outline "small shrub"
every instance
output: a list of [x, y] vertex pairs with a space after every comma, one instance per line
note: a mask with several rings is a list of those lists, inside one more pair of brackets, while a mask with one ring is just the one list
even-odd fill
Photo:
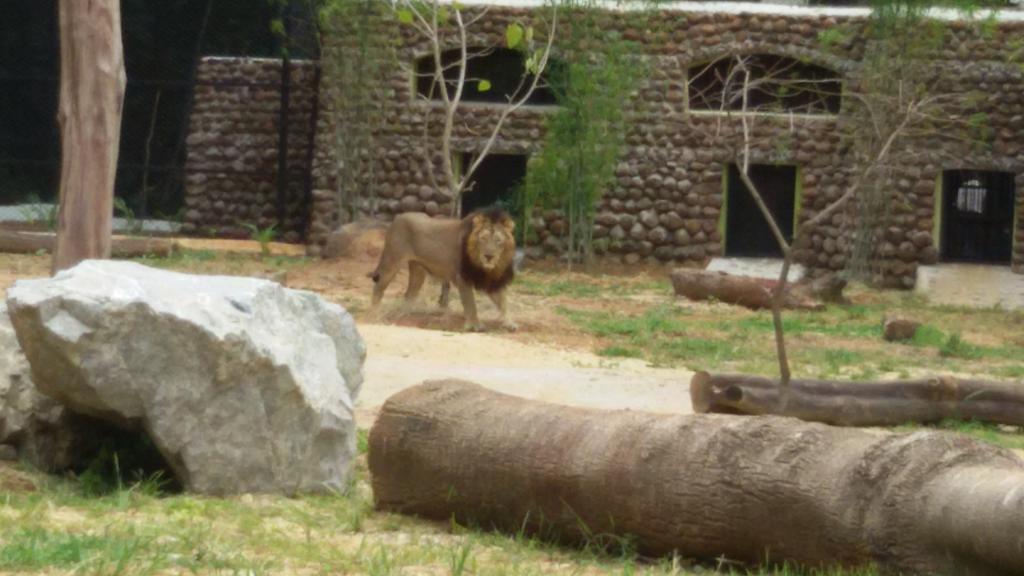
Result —
[[276, 225], [272, 225], [266, 228], [261, 228], [255, 224], [249, 223], [241, 223], [243, 227], [250, 231], [250, 235], [251, 239], [259, 243], [262, 258], [270, 255], [270, 244], [275, 238], [277, 234]]
[[135, 213], [128, 205], [124, 199], [116, 196], [113, 201], [115, 213], [121, 218], [125, 220], [126, 225], [126, 229], [129, 234], [139, 234], [142, 230], [142, 223], [137, 221]]
[[30, 194], [27, 198], [27, 203], [20, 210], [24, 219], [30, 223], [43, 224], [47, 230], [54, 231], [57, 227], [58, 211], [59, 207], [57, 203], [49, 204], [45, 204], [39, 196], [35, 194]]
[[976, 347], [964, 341], [958, 332], [949, 336], [939, 349], [939, 354], [943, 357], [969, 359], [974, 359], [980, 357], [980, 350]]

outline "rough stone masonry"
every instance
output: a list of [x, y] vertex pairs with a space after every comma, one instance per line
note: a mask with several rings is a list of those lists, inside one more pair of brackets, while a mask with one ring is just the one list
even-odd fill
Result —
[[[827, 68], [846, 78], [854, 77], [863, 56], [863, 38], [854, 37], [825, 49], [820, 34], [841, 25], [857, 30], [866, 24], [867, 10], [798, 8], [746, 3], [728, 8], [682, 3], [651, 13], [608, 12], [601, 15], [603, 26], [637, 43], [650, 72], [630, 102], [630, 122], [624, 152], [616, 168], [616, 182], [599, 203], [594, 233], [601, 251], [628, 262], [649, 261], [698, 266], [723, 253], [724, 174], [737, 134], [707, 138], [717, 118], [691, 110], [688, 94], [688, 69], [734, 51], [788, 57]], [[918, 265], [933, 263], [940, 257], [935, 196], [944, 170], [966, 168], [1013, 173], [1017, 190], [1013, 267], [1024, 271], [1024, 160], [1024, 74], [1013, 60], [1013, 39], [1024, 37], [1024, 18], [1007, 17], [992, 24], [976, 19], [950, 22], [948, 36], [934, 63], [942, 78], [942, 90], [982, 95], [973, 105], [991, 127], [991, 141], [984, 147], [923, 141], [919, 161], [899, 167], [891, 182], [898, 190], [874, 256], [873, 267], [877, 282], [894, 287], [913, 287]], [[451, 207], [443, 194], [431, 185], [426, 166], [438, 160], [441, 105], [418, 98], [410, 72], [417, 58], [428, 53], [428, 46], [413, 34], [397, 33], [399, 63], [387, 81], [395, 97], [374, 149], [379, 214], [387, 218], [410, 210], [445, 215]], [[796, 166], [799, 180], [798, 221], [803, 223], [840, 195], [852, 176], [845, 167], [848, 150], [836, 129], [846, 118], [840, 114], [797, 115], [760, 122], [762, 141], [753, 151], [755, 162]], [[332, 100], [321, 90], [312, 189], [306, 226], [310, 254], [318, 255], [328, 235], [338, 224], [336, 138], [329, 109]], [[814, 232], [796, 256], [812, 275], [844, 268], [849, 257], [852, 221], [841, 213]], [[528, 104], [511, 117], [493, 149], [498, 153], [529, 154], [539, 149], [545, 135], [545, 119], [554, 107]], [[538, 9], [503, 5], [491, 7], [468, 41], [473, 46], [500, 46], [507, 23], [532, 21]], [[477, 150], [499, 112], [497, 105], [466, 104], [454, 138], [459, 153]], [[532, 254], [561, 252], [566, 222], [556, 210], [536, 215], [531, 225], [539, 234]], [[216, 204], [207, 184], [195, 186], [198, 175], [191, 175], [188, 194], [193, 221], [207, 218], [210, 203]], [[203, 74], [244, 75], [251, 63], [206, 60]], [[250, 103], [225, 101], [221, 112], [209, 109], [207, 123], [216, 123], [217, 114], [239, 115]], [[215, 93], [200, 93], [196, 106], [224, 100]], [[325, 58], [345, 46], [343, 42], [327, 42]], [[249, 127], [234, 126], [243, 139]], [[203, 151], [190, 146], [190, 167], [192, 155]], [[332, 83], [326, 68], [324, 86]]]

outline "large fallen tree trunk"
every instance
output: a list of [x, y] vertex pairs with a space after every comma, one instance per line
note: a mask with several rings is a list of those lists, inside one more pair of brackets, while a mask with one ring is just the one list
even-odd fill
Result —
[[[137, 257], [150, 255], [164, 257], [171, 255], [176, 248], [175, 241], [164, 238], [130, 237], [113, 237], [111, 241], [111, 253], [114, 257], [127, 258]], [[42, 252], [52, 253], [56, 244], [56, 236], [51, 233], [37, 233], [7, 230], [0, 230], [0, 253], [13, 253], [32, 254]]]
[[1011, 452], [950, 433], [923, 431], [907, 434], [833, 427], [777, 417], [745, 418], [717, 415], [672, 416], [630, 411], [607, 411], [567, 407], [509, 397], [463, 381], [427, 382], [389, 398], [370, 434], [369, 464], [376, 503], [380, 509], [510, 531], [526, 530], [569, 541], [585, 541], [600, 535], [631, 535], [643, 554], [678, 553], [689, 558], [726, 558], [750, 563], [789, 562], [809, 567], [877, 565], [890, 574], [1024, 574], [1024, 462]]
[[846, 382], [811, 380], [791, 380], [789, 398], [785, 410], [779, 409], [779, 381], [762, 377], [739, 375], [713, 375], [699, 371], [691, 380], [690, 391], [693, 408], [699, 413], [790, 416], [805, 420], [845, 426], [887, 426], [912, 422], [933, 423], [948, 419], [961, 419], [1024, 426], [1024, 384], [970, 380], [943, 377], [917, 380], [878, 382]]
[[[778, 281], [733, 275], [720, 272], [686, 269], [676, 269], [669, 274], [675, 293], [694, 301], [715, 300], [756, 310], [763, 309], [770, 309], [774, 289]], [[819, 310], [824, 308], [824, 303], [812, 295], [810, 289], [799, 283], [787, 288], [784, 307], [789, 309], [808, 310]]]

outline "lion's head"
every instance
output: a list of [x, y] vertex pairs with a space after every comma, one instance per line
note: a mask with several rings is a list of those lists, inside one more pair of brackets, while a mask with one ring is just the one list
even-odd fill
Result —
[[483, 211], [476, 212], [466, 217], [463, 222], [463, 250], [461, 270], [462, 276], [477, 288], [486, 292], [495, 292], [502, 289], [512, 280], [514, 275], [513, 262], [516, 246], [513, 233], [515, 224], [512, 218], [501, 208], [493, 208]]

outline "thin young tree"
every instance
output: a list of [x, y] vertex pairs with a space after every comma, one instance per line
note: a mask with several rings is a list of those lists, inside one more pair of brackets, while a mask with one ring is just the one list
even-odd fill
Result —
[[[443, 191], [451, 204], [450, 215], [457, 218], [462, 213], [462, 196], [470, 190], [473, 176], [495, 145], [507, 120], [528, 101], [542, 84], [559, 24], [557, 7], [553, 6], [546, 27], [546, 37], [541, 45], [536, 42], [535, 28], [512, 22], [505, 30], [506, 48], [523, 51], [523, 65], [516, 88], [504, 96], [505, 103], [488, 133], [473, 151], [467, 166], [458, 166], [454, 159], [455, 148], [453, 142], [463, 98], [467, 90], [489, 91], [493, 85], [489, 79], [469, 77], [470, 61], [493, 53], [495, 46], [479, 47], [470, 45], [470, 29], [489, 14], [490, 7], [484, 6], [469, 14], [457, 0], [449, 3], [438, 0], [396, 0], [395, 9], [399, 22], [412, 28], [429, 46], [432, 68], [428, 74], [432, 87], [422, 98], [430, 101], [436, 93], [442, 104], [442, 126], [440, 134], [441, 178], [435, 173], [435, 164], [430, 151], [426, 155], [426, 171], [435, 188]], [[450, 284], [444, 282], [439, 300], [440, 306], [447, 307], [450, 299]], [[424, 138], [428, 151], [435, 145], [429, 123], [424, 124]], [[458, 56], [451, 62], [445, 57], [452, 45]]]
[[[906, 42], [913, 20], [905, 19], [902, 26], [888, 30], [889, 36], [877, 39], [858, 76], [843, 91], [844, 114], [850, 119], [842, 125], [853, 150], [844, 169], [848, 176], [844, 189], [817, 212], [797, 225], [789, 239], [765, 200], [765, 196], [749, 174], [757, 152], [769, 147], [778, 130], [761, 131], [764, 124], [786, 122], [793, 126], [792, 110], [781, 114], [784, 99], [801, 100], [805, 113], [826, 110], [826, 99], [839, 96], [832, 91], [842, 80], [838, 78], [801, 78], [796, 72], [797, 60], [766, 61], [750, 54], [732, 54], [704, 68], [702, 74], [715, 75], [714, 82], [704, 82], [707, 92], [694, 94], [690, 97], [710, 98], [718, 103], [718, 118], [710, 138], [727, 148], [740, 177], [772, 233], [782, 255], [782, 266], [772, 294], [771, 308], [780, 380], [779, 409], [784, 412], [789, 400], [791, 370], [782, 316], [796, 251], [819, 227], [832, 223], [836, 216], [845, 217], [856, 207], [881, 207], [891, 200], [894, 187], [889, 185], [894, 166], [911, 161], [916, 153], [913, 143], [926, 136], [939, 137], [961, 134], [950, 127], [966, 127], [971, 120], [963, 114], [963, 94], [935, 94], [936, 78], [921, 50], [908, 50]], [[868, 224], [856, 228], [854, 241], [865, 258], [870, 258], [873, 231], [881, 226], [882, 214], [861, 212], [858, 216]], [[891, 40], [900, 46], [887, 44]]]
[[560, 57], [559, 66], [551, 70], [550, 88], [560, 108], [546, 118], [546, 136], [541, 150], [531, 158], [529, 169], [518, 196], [523, 238], [530, 238], [530, 221], [536, 207], [553, 208], [560, 211], [568, 226], [565, 233], [567, 266], [570, 271], [574, 262], [587, 262], [594, 253], [594, 222], [600, 198], [615, 182], [615, 168], [624, 145], [630, 114], [637, 114], [642, 103], [631, 98], [646, 70], [635, 43], [623, 39], [618, 32], [607, 30], [600, 13], [603, 9], [596, 0], [556, 0], [556, 5], [572, 23], [559, 39]]
[[[437, 0], [397, 0], [395, 4], [399, 22], [412, 28], [429, 47], [432, 66], [427, 74], [431, 81], [431, 90], [422, 98], [431, 99], [436, 93], [442, 104], [442, 125], [439, 138], [441, 175], [435, 175], [433, 160], [428, 153], [427, 171], [437, 187], [443, 191], [451, 203], [451, 216], [461, 215], [461, 197], [467, 193], [474, 174], [494, 147], [507, 120], [528, 101], [542, 84], [558, 27], [558, 13], [554, 6], [549, 13], [543, 42], [538, 43], [533, 26], [513, 23], [505, 29], [505, 43], [508, 48], [523, 51], [523, 65], [516, 88], [505, 96], [505, 103], [490, 129], [471, 152], [471, 160], [459, 169], [454, 157], [456, 151], [453, 141], [460, 118], [459, 114], [467, 90], [489, 91], [492, 87], [490, 79], [469, 77], [470, 61], [490, 55], [496, 47], [492, 46], [481, 47], [470, 45], [471, 28], [488, 15], [490, 8], [485, 6], [469, 13], [457, 2], [448, 3]], [[452, 48], [458, 54], [453, 60], [446, 58]], [[431, 138], [428, 125], [425, 129], [425, 137]]]
[[120, 0], [59, 0], [59, 23], [61, 50], [61, 84], [58, 116], [61, 132], [62, 155], [56, 247], [53, 258], [53, 272], [70, 267], [87, 258], [106, 258], [110, 256], [114, 189], [126, 81], [121, 33]]

